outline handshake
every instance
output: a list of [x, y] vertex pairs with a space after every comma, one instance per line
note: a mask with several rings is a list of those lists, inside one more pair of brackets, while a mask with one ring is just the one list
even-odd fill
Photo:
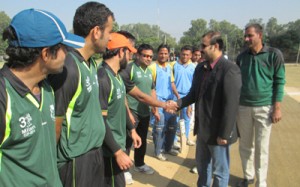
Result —
[[[160, 100], [160, 107], [161, 107], [167, 112], [171, 114], [175, 114], [177, 111], [179, 107], [177, 103], [178, 102], [176, 102], [172, 100], [169, 100], [165, 102], [161, 102]], [[160, 115], [157, 108], [156, 107], [152, 107], [152, 109], [151, 109], [154, 116], [157, 122], [158, 121], [160, 120]]]
[[165, 102], [165, 106], [162, 108], [167, 112], [173, 114], [175, 114], [177, 111], [179, 107], [177, 103], [178, 102], [172, 101], [174, 100], [169, 100]]

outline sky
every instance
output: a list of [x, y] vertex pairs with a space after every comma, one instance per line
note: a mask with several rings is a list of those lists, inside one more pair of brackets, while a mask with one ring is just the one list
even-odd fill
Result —
[[[247, 24], [250, 19], [257, 19], [262, 18], [265, 24], [271, 17], [275, 17], [279, 24], [283, 24], [300, 19], [300, 0], [253, 0], [249, 1], [239, 0], [217, 0], [213, 1], [203, 0], [103, 0], [98, 2], [100, 2], [105, 4], [114, 14], [117, 22], [120, 26], [126, 24], [144, 23], [152, 25], [159, 25], [162, 31], [170, 34], [178, 40], [191, 26], [191, 21], [202, 18], [208, 22], [212, 19], [219, 21], [225, 20], [236, 25], [242, 29]], [[6, 0], [1, 2], [0, 11], [3, 11], [11, 18], [23, 9], [36, 8], [49, 11], [59, 17], [66, 26], [68, 31], [72, 29], [72, 20], [77, 7], [88, 1], [80, 0]]]

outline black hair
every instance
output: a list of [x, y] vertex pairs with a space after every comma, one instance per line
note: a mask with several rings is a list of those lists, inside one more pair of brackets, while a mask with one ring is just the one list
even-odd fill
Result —
[[197, 52], [195, 51], [200, 51], [201, 53], [200, 47], [193, 46], [193, 50], [192, 53]]
[[[57, 51], [64, 45], [60, 43], [53, 46], [37, 47], [33, 48], [27, 47], [16, 47], [12, 45], [9, 45], [6, 49], [6, 53], [8, 56], [8, 58], [5, 58], [7, 66], [11, 68], [27, 67], [33, 64], [41, 54], [43, 48], [49, 47], [49, 52], [51, 56], [52, 54], [52, 58], [56, 58], [57, 54]], [[13, 27], [9, 26], [3, 31], [2, 37], [4, 41], [7, 40], [9, 44], [11, 40], [12, 41], [17, 40], [17, 36]]]
[[85, 38], [89, 33], [95, 26], [99, 26], [102, 31], [104, 31], [107, 21], [108, 23], [108, 19], [111, 15], [114, 21], [114, 15], [112, 11], [103, 4], [102, 4], [98, 2], [88, 2], [77, 8], [77, 9], [73, 19], [73, 29], [75, 34], [81, 36]]
[[122, 47], [122, 48], [118, 48], [110, 50], [108, 49], [106, 49], [105, 53], [103, 55], [103, 60], [106, 60], [111, 58], [115, 56], [119, 53], [121, 49], [123, 49], [124, 54], [128, 48], [126, 47]]
[[167, 52], [170, 52], [170, 48], [169, 45], [162, 43], [164, 44], [160, 44], [157, 49], [157, 53], [158, 52], [163, 48], [165, 48], [169, 51]]
[[130, 32], [123, 30], [119, 30], [121, 31], [117, 31], [117, 33], [121, 34], [131, 41], [134, 42], [136, 41], [136, 39]]
[[219, 46], [219, 50], [222, 50], [224, 46], [224, 42], [222, 38], [221, 33], [216, 31], [208, 31], [207, 33], [203, 34], [202, 38], [206, 37], [206, 35], [209, 39], [210, 37], [210, 43], [211, 45], [218, 44]]
[[181, 49], [181, 51], [186, 50], [192, 51], [191, 52], [192, 54], [193, 50], [192, 46], [188, 45], [184, 45]]
[[153, 48], [151, 45], [143, 43], [144, 44], [141, 44], [138, 48], [137, 53], [140, 54], [141, 54], [143, 50], [152, 50], [152, 53], [154, 49]]
[[255, 29], [256, 33], [262, 33], [263, 32], [263, 28], [260, 24], [256, 23], [250, 23], [246, 25], [245, 30], [247, 30], [249, 28], [253, 27]]

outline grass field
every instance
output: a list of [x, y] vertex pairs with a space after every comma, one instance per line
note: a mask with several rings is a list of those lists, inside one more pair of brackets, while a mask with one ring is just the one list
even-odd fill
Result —
[[299, 87], [299, 79], [295, 79], [295, 77], [299, 77], [300, 73], [300, 65], [293, 64], [289, 64], [285, 66], [286, 70], [286, 75], [287, 73], [286, 80], [286, 85], [288, 85], [290, 87]]

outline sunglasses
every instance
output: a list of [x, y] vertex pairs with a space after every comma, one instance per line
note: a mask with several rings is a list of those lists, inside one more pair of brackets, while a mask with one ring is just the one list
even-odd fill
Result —
[[152, 60], [153, 56], [154, 55], [141, 54], [144, 58], [151, 58]]
[[248, 38], [246, 37], [250, 38], [254, 36], [253, 34], [246, 34], [245, 33], [244, 38]]

